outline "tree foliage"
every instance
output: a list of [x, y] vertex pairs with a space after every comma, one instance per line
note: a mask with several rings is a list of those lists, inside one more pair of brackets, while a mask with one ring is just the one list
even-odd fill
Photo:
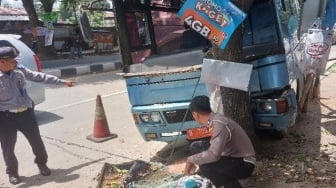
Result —
[[75, 10], [78, 5], [82, 2], [87, 2], [87, 0], [60, 0], [61, 6], [62, 7], [65, 9], [68, 9]]
[[[61, 0], [60, 13], [60, 19], [61, 19], [63, 23], [73, 24], [77, 24], [76, 15], [75, 17], [75, 12], [80, 4], [89, 4], [90, 2], [91, 1], [83, 0], [63, 0], [62, 2]], [[101, 11], [90, 11], [86, 10], [90, 22], [90, 26], [93, 27], [104, 27], [104, 13]], [[107, 0], [106, 0], [101, 1], [106, 4]]]

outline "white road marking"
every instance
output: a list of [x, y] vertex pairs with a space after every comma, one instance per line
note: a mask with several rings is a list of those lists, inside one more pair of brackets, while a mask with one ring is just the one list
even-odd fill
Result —
[[[95, 99], [97, 98], [92, 98], [84, 100], [74, 103], [71, 103], [66, 105], [60, 106], [57, 107], [44, 110], [45, 111], [49, 111], [47, 112], [54, 111], [65, 108], [81, 104], [86, 103], [93, 101], [97, 100]], [[128, 92], [125, 90], [123, 91], [117, 92], [106, 95], [101, 95], [101, 99], [102, 98], [108, 97], [121, 94]]]

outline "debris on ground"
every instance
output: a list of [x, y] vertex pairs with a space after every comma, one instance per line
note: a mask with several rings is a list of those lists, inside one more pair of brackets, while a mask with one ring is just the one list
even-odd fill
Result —
[[181, 173], [170, 173], [168, 166], [161, 163], [151, 163], [139, 160], [129, 162], [120, 164], [111, 164], [105, 163], [99, 178], [98, 188], [140, 188], [155, 187], [157, 188], [176, 187], [179, 179], [184, 175]]

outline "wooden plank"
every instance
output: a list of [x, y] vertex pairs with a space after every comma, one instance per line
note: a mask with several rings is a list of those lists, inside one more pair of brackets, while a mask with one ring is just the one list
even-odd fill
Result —
[[311, 73], [307, 75], [306, 78], [304, 85], [303, 91], [302, 92], [302, 96], [299, 102], [299, 110], [303, 112], [306, 111], [305, 104], [306, 103], [308, 102], [309, 94], [310, 94], [313, 83], [314, 82], [315, 74]]

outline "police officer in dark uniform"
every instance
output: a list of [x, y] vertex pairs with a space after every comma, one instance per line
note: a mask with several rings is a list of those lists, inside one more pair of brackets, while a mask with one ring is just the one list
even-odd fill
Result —
[[74, 82], [60, 79], [54, 76], [39, 72], [32, 71], [17, 63], [15, 59], [18, 55], [18, 51], [14, 48], [10, 47], [0, 47], [0, 139], [3, 157], [6, 165], [6, 173], [8, 174], [10, 183], [15, 185], [21, 182], [18, 173], [18, 162], [14, 152], [15, 145], [17, 138], [17, 131], [20, 131], [27, 139], [32, 148], [35, 158], [35, 162], [39, 169], [41, 175], [46, 176], [50, 175], [51, 173], [50, 169], [46, 166], [48, 156], [45, 147], [41, 138], [36, 118], [33, 109], [33, 101], [28, 95], [25, 87], [26, 79], [37, 82], [42, 82], [50, 84], [62, 84], [72, 87]]

